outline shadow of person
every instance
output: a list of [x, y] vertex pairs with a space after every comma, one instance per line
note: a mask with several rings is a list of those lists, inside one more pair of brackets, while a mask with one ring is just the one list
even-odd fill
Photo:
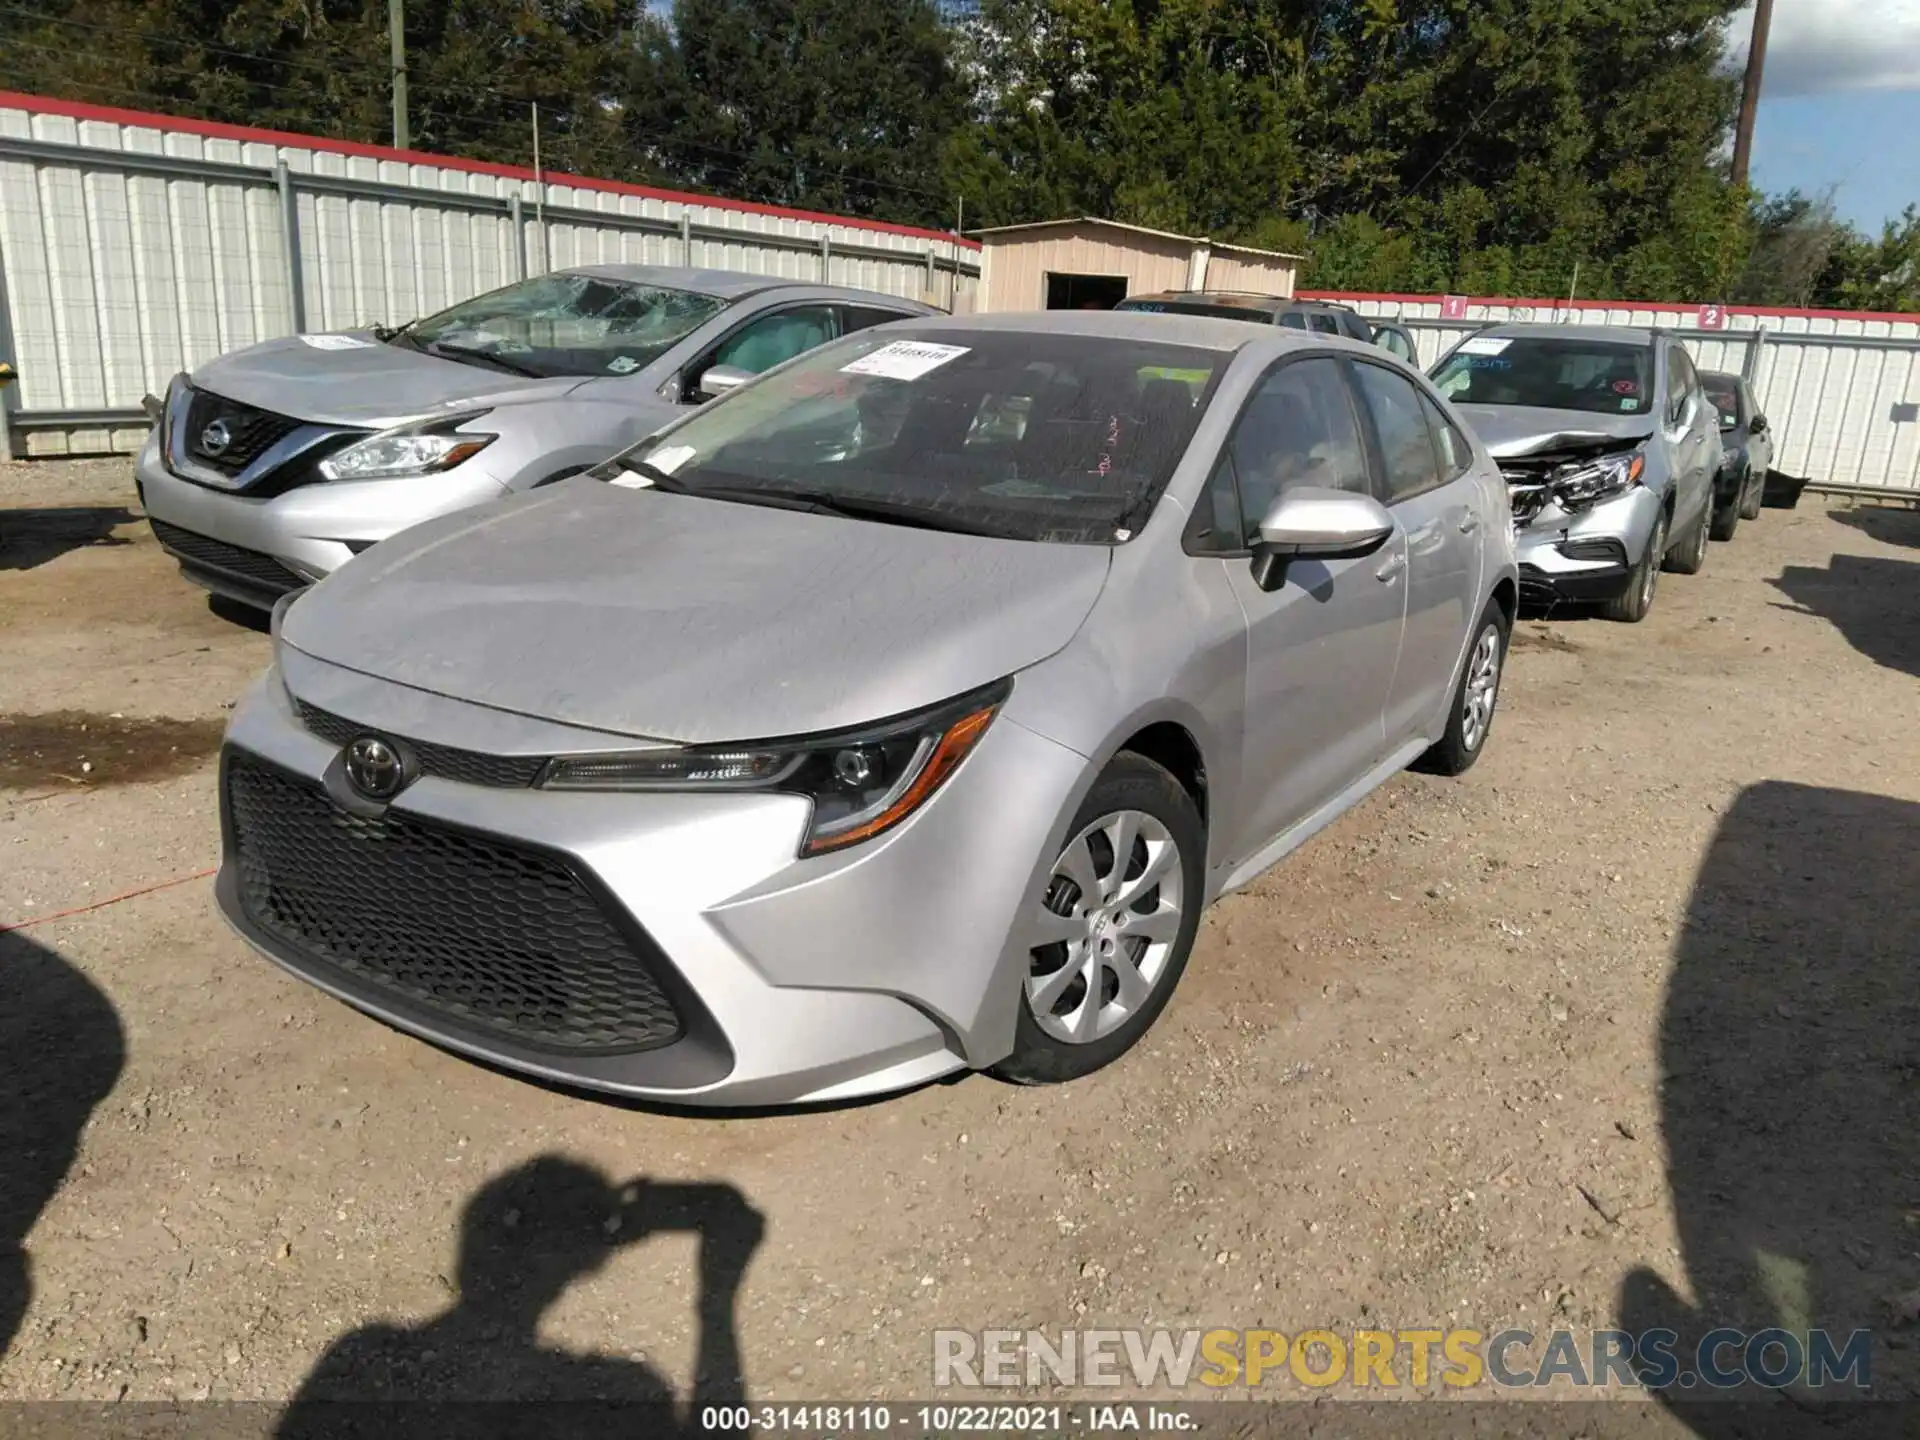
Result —
[[1828, 620], [1856, 650], [1882, 666], [1920, 676], [1920, 606], [1914, 599], [1920, 587], [1920, 561], [1834, 553], [1826, 569], [1789, 565], [1772, 584], [1793, 602], [1793, 609]]
[[[617, 1433], [670, 1437], [705, 1433], [696, 1423], [703, 1407], [744, 1404], [745, 1390], [734, 1316], [736, 1294], [765, 1229], [761, 1216], [732, 1185], [663, 1183], [642, 1179], [616, 1186], [592, 1166], [549, 1154], [496, 1177], [471, 1198], [463, 1213], [458, 1264], [458, 1298], [452, 1310], [415, 1328], [374, 1324], [344, 1336], [329, 1347], [281, 1418], [280, 1437], [394, 1433], [404, 1412], [429, 1404], [434, 1434]], [[657, 1371], [641, 1361], [548, 1347], [537, 1338], [541, 1317], [575, 1281], [598, 1270], [617, 1250], [663, 1232], [688, 1232], [700, 1238], [695, 1384], [683, 1413], [675, 1406], [673, 1389]], [[538, 1419], [537, 1429], [523, 1432], [516, 1421]]]
[[116, 1084], [125, 1062], [125, 1037], [113, 1005], [101, 991], [60, 955], [18, 932], [0, 934], [0, 1082], [0, 1356], [5, 1354], [23, 1319], [32, 1291], [32, 1268], [24, 1244], [30, 1229], [69, 1171], [90, 1113]]
[[[1634, 1270], [1623, 1282], [1618, 1312], [1630, 1333], [1671, 1329], [1680, 1372], [1694, 1372], [1700, 1339], [1718, 1326], [1753, 1333], [1779, 1326], [1811, 1357], [1810, 1331], [1825, 1330], [1841, 1373], [1817, 1389], [1806, 1376], [1777, 1388], [1747, 1386], [1719, 1392], [1700, 1378], [1667, 1386], [1664, 1396], [1700, 1436], [1853, 1432], [1887, 1425], [1891, 1407], [1833, 1402], [1920, 1398], [1920, 1353], [1910, 1330], [1920, 1298], [1920, 918], [1920, 804], [1873, 795], [1771, 782], [1748, 788], [1725, 816], [1697, 876], [1666, 1001], [1659, 1041], [1662, 1125], [1689, 1303], [1650, 1269]], [[1849, 1343], [1860, 1330], [1870, 1392], [1843, 1373]], [[1785, 1380], [1790, 1353], [1783, 1344], [1760, 1356], [1763, 1371]], [[1711, 1403], [1720, 1396], [1773, 1402], [1754, 1409]], [[1723, 1373], [1742, 1359], [1735, 1346], [1718, 1353]]]
[[93, 546], [123, 546], [133, 543], [130, 538], [114, 534], [115, 529], [138, 519], [123, 506], [79, 506], [0, 510], [0, 570], [27, 570], [49, 563], [71, 550]]

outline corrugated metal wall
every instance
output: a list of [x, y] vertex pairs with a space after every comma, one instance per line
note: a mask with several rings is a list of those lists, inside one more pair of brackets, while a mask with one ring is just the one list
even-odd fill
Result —
[[989, 237], [983, 259], [988, 271], [982, 309], [1002, 313], [1045, 309], [1048, 273], [1127, 277], [1129, 294], [1184, 289], [1187, 283], [1192, 244], [1141, 234], [1129, 234], [1096, 226], [1082, 225]]
[[1229, 290], [1285, 297], [1293, 296], [1296, 274], [1296, 263], [1290, 260], [1257, 257], [1225, 248], [1214, 250], [1209, 258], [1204, 279], [1204, 289]]
[[938, 234], [618, 187], [534, 182], [530, 173], [339, 151], [321, 140], [227, 138], [169, 119], [8, 96], [0, 101], [0, 356], [12, 360], [21, 378], [0, 400], [15, 454], [93, 453], [136, 448], [147, 430], [138, 405], [179, 371], [236, 348], [289, 333], [403, 322], [531, 273], [594, 262], [691, 264], [856, 286], [968, 310], [978, 275], [978, 247]]
[[1746, 375], [1776, 434], [1775, 468], [1819, 488], [1849, 493], [1920, 495], [1920, 317], [1742, 308], [1726, 313], [1722, 329], [1703, 329], [1701, 307], [1479, 300], [1451, 305], [1441, 297], [1377, 296], [1314, 292], [1316, 297], [1343, 301], [1375, 319], [1394, 319], [1410, 329], [1423, 365], [1430, 365], [1461, 339], [1488, 323], [1527, 321], [1666, 328], [1681, 339], [1702, 369]]

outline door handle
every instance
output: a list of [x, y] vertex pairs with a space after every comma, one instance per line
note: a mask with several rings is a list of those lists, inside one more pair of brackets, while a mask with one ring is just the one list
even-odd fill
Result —
[[1461, 534], [1470, 534], [1478, 530], [1480, 523], [1478, 516], [1471, 512], [1467, 512], [1458, 523], [1458, 529]]
[[1407, 563], [1404, 555], [1397, 552], [1381, 563], [1376, 570], [1376, 576], [1382, 583], [1392, 583], [1404, 569]]

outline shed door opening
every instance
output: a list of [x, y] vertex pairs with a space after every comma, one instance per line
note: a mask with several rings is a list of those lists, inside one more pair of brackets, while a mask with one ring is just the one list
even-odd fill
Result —
[[1111, 309], [1128, 296], [1128, 277], [1047, 272], [1046, 308], [1050, 310]]

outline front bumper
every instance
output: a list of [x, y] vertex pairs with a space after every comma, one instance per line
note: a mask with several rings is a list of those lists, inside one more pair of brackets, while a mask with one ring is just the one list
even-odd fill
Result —
[[507, 488], [472, 462], [440, 475], [377, 481], [313, 483], [265, 497], [219, 490], [180, 478], [164, 466], [156, 437], [150, 437], [136, 461], [136, 482], [140, 503], [163, 547], [180, 562], [185, 577], [216, 593], [266, 609], [281, 595], [324, 577], [363, 549], [417, 523], [504, 496]]
[[1663, 505], [1659, 495], [1643, 486], [1637, 486], [1628, 493], [1572, 513], [1551, 502], [1527, 523], [1516, 527], [1515, 546], [1523, 602], [1533, 605], [1605, 602], [1626, 593], [1634, 570], [1649, 544]]
[[[843, 854], [796, 861], [808, 804], [791, 795], [575, 794], [464, 783], [427, 774], [403, 791], [385, 812], [410, 826], [550, 858], [577, 877], [605, 920], [627, 937], [679, 1011], [680, 1034], [661, 1043], [567, 1047], [442, 1002], [429, 987], [397, 985], [373, 963], [406, 966], [407, 955], [341, 965], [263, 912], [259, 852], [235, 825], [231, 767], [261, 764], [312, 794], [343, 796], [339, 744], [305, 728], [276, 669], [235, 710], [222, 772], [224, 855], [216, 891], [221, 911], [240, 934], [280, 966], [361, 1010], [441, 1046], [554, 1081], [649, 1100], [717, 1106], [811, 1103], [896, 1090], [1001, 1059], [1010, 1049], [1027, 956], [1014, 922], [1044, 879], [1043, 854], [1082, 784], [1083, 758], [1002, 717], [932, 801], [896, 830]], [[303, 702], [353, 716], [376, 732], [506, 754], [605, 749], [605, 739], [381, 684], [287, 653]], [[536, 935], [548, 982], [571, 983], [568, 956], [588, 957], [578, 926], [562, 942]], [[316, 894], [345, 895], [328, 884], [391, 885], [375, 834], [355, 874], [330, 873]], [[489, 918], [490, 934], [519, 934], [511, 914]]]

